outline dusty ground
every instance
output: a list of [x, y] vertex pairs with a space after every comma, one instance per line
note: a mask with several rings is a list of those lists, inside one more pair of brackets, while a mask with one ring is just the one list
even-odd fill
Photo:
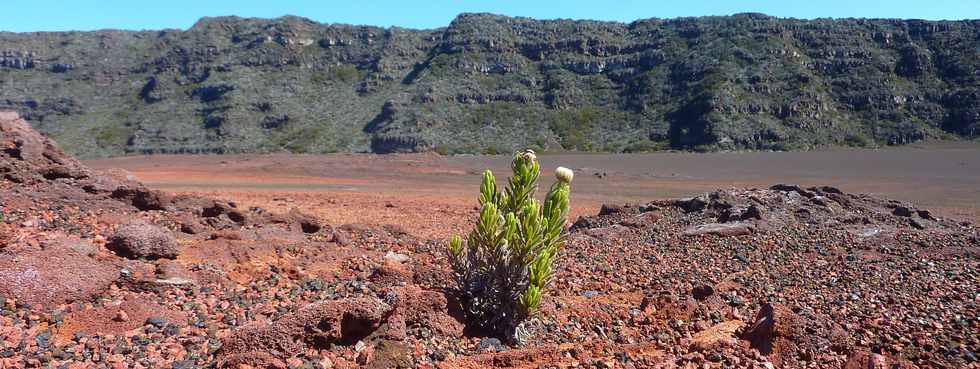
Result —
[[[386, 223], [397, 224], [422, 237], [444, 237], [450, 232], [460, 232], [469, 225], [482, 170], [490, 167], [500, 178], [508, 174], [509, 156], [470, 156], [448, 157], [424, 154], [378, 156], [368, 155], [335, 154], [320, 155], [134, 156], [85, 162], [96, 169], [121, 168], [133, 173], [151, 188], [232, 199], [248, 206], [259, 206], [273, 210], [297, 207], [332, 224], [361, 223]], [[766, 187], [775, 183], [793, 183], [807, 186], [832, 184], [849, 193], [862, 193], [912, 202], [946, 216], [975, 220], [980, 219], [980, 145], [967, 143], [944, 143], [878, 150], [847, 150], [776, 153], [719, 153], [707, 154], [673, 153], [630, 155], [587, 154], [541, 155], [542, 169], [549, 172], [559, 164], [576, 170], [572, 217], [595, 214], [602, 203], [636, 203], [659, 199], [692, 196], [718, 188], [741, 187]]]
[[[473, 157], [332, 155], [326, 156], [137, 157], [91, 162], [99, 171], [73, 159], [12, 113], [0, 113], [0, 368], [274, 368], [278, 369], [383, 368], [941, 368], [980, 367], [980, 232], [960, 215], [977, 216], [977, 148], [960, 145], [892, 150], [797, 153], [542, 156], [546, 173], [559, 163], [575, 168], [573, 223], [558, 257], [539, 313], [523, 324], [524, 341], [497, 340], [468, 327], [445, 255], [445, 236], [471, 227], [479, 171], [488, 166], [505, 178], [507, 157]], [[844, 187], [773, 185], [769, 182], [792, 182]], [[109, 168], [124, 167], [151, 183], [149, 189], [128, 172]]]

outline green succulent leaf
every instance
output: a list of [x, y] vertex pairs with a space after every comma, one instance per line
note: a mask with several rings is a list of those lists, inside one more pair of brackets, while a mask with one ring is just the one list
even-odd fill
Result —
[[481, 206], [490, 203], [497, 205], [499, 205], [499, 199], [500, 195], [497, 191], [495, 178], [490, 170], [486, 170], [483, 175], [481, 186], [480, 197], [479, 201]]
[[464, 249], [463, 241], [461, 237], [457, 235], [453, 235], [450, 239], [448, 247], [451, 254], [457, 257], [462, 256]]

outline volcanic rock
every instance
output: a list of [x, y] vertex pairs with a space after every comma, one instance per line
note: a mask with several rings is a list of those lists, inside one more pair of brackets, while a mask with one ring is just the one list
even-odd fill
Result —
[[246, 214], [237, 208], [236, 204], [229, 202], [215, 201], [211, 201], [209, 206], [203, 208], [200, 215], [205, 218], [212, 218], [211, 221], [215, 218], [223, 218], [231, 221], [237, 224], [242, 224], [246, 223], [248, 219]]
[[733, 320], [720, 323], [696, 334], [691, 339], [691, 346], [694, 351], [704, 351], [711, 350], [721, 345], [734, 346], [737, 342], [736, 333], [745, 326], [744, 322], [737, 320]]
[[53, 140], [40, 134], [14, 112], [0, 112], [0, 179], [12, 182], [31, 189], [38, 196], [48, 195], [78, 205], [101, 209], [117, 208], [124, 204], [143, 210], [165, 210], [170, 204], [169, 196], [158, 191], [149, 190], [134, 178], [116, 175], [115, 171], [96, 172], [64, 152]]
[[387, 298], [392, 299], [399, 315], [403, 316], [404, 321], [407, 326], [422, 326], [443, 336], [456, 337], [462, 335], [463, 324], [448, 314], [448, 301], [445, 295], [441, 292], [426, 290], [414, 285], [391, 289]]
[[305, 233], [315, 233], [319, 231], [322, 227], [319, 221], [314, 217], [301, 212], [299, 209], [294, 208], [289, 211], [288, 215], [292, 221], [298, 224], [300, 230]]
[[288, 230], [310, 234], [320, 232], [324, 227], [316, 218], [302, 212], [298, 209], [292, 208], [285, 214], [265, 214], [263, 218], [259, 222], [271, 224], [279, 224], [284, 225]]
[[766, 355], [774, 354], [781, 355], [785, 352], [795, 352], [797, 343], [803, 335], [803, 324], [798, 316], [783, 305], [765, 304], [760, 309], [755, 318], [755, 322], [742, 334], [741, 338], [750, 342], [751, 347]]
[[157, 191], [148, 190], [140, 184], [131, 184], [127, 185], [122, 185], [113, 190], [111, 197], [119, 199], [131, 204], [138, 209], [143, 211], [152, 210], [168, 210], [172, 205], [172, 198], [167, 194]]
[[628, 227], [635, 228], [639, 228], [651, 226], [656, 222], [662, 218], [662, 213], [655, 211], [650, 211], [644, 212], [628, 218], [622, 221], [621, 224]]
[[80, 239], [76, 237], [69, 237], [61, 237], [43, 242], [41, 246], [45, 249], [55, 249], [66, 250], [88, 256], [92, 256], [97, 253], [98, 247], [93, 244], [88, 240]]
[[613, 240], [619, 238], [623, 234], [628, 231], [628, 228], [617, 224], [606, 227], [596, 228], [588, 228], [584, 233], [595, 238], [603, 240]]
[[602, 204], [601, 209], [600, 207], [599, 215], [607, 215], [622, 212], [626, 210], [626, 206], [615, 204]]
[[36, 132], [28, 123], [12, 112], [0, 112], [0, 159], [0, 172], [6, 179], [19, 183], [34, 182], [61, 179], [71, 180], [87, 178], [92, 175], [92, 171], [62, 151], [54, 141]]
[[722, 236], [738, 236], [752, 234], [754, 229], [751, 224], [738, 222], [739, 223], [712, 223], [694, 226], [689, 228], [684, 231], [684, 235], [691, 236], [710, 234]]
[[[844, 367], [846, 369], [887, 369], [892, 368], [890, 361], [883, 355], [862, 350], [854, 353], [849, 357]], [[895, 365], [896, 368], [901, 368], [902, 366]]]
[[198, 234], [205, 233], [208, 229], [205, 225], [201, 224], [201, 223], [196, 217], [189, 215], [185, 214], [177, 219], [177, 222], [180, 228], [180, 231], [187, 234]]
[[411, 269], [401, 263], [385, 259], [382, 264], [374, 268], [369, 278], [370, 281], [382, 287], [389, 287], [401, 285], [405, 285], [411, 283], [414, 275]]
[[52, 248], [43, 250], [12, 255], [0, 255], [0, 295], [15, 297], [19, 303], [31, 306], [36, 306], [46, 309], [61, 304], [88, 298], [105, 290], [108, 286], [119, 278], [119, 269], [78, 253], [58, 248]]
[[714, 294], [714, 290], [712, 286], [706, 285], [700, 285], [692, 289], [692, 294], [695, 299], [700, 300], [705, 300], [710, 296]]
[[132, 259], [142, 259], [153, 260], [161, 258], [175, 259], [179, 252], [177, 240], [170, 231], [141, 220], [135, 220], [122, 225], [109, 239], [108, 248], [121, 256]]
[[384, 335], [380, 330], [393, 310], [391, 306], [377, 299], [365, 298], [356, 298], [311, 304], [273, 323], [254, 323], [238, 330], [222, 341], [222, 346], [217, 355], [217, 367], [236, 367], [242, 364], [258, 367], [275, 366], [292, 356], [304, 351], [309, 347], [323, 348], [335, 344], [350, 346], [371, 336]]

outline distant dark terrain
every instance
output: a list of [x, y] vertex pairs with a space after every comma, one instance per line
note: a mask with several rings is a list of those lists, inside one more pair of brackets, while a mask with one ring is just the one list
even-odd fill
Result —
[[698, 150], [802, 150], [828, 145], [871, 146], [908, 143], [926, 139], [975, 139], [980, 133], [980, 21], [866, 20], [862, 19], [812, 20], [781, 19], [755, 14], [714, 17], [640, 20], [630, 23], [515, 18], [486, 14], [462, 14], [444, 29], [420, 30], [316, 23], [296, 16], [276, 19], [204, 18], [188, 30], [27, 33], [0, 33], [0, 109], [16, 110], [72, 153], [85, 157], [156, 153], [329, 152], [380, 152], [498, 153], [528, 146], [552, 150], [634, 152], [667, 149]]

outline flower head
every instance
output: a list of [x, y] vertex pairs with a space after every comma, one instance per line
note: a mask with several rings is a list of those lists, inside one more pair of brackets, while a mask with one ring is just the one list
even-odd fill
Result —
[[571, 169], [563, 167], [558, 167], [555, 171], [555, 175], [558, 180], [567, 184], [570, 184], [574, 176], [574, 172]]
[[521, 153], [522, 157], [529, 162], [531, 162], [536, 160], [536, 156], [535, 152], [531, 149], [527, 149]]

